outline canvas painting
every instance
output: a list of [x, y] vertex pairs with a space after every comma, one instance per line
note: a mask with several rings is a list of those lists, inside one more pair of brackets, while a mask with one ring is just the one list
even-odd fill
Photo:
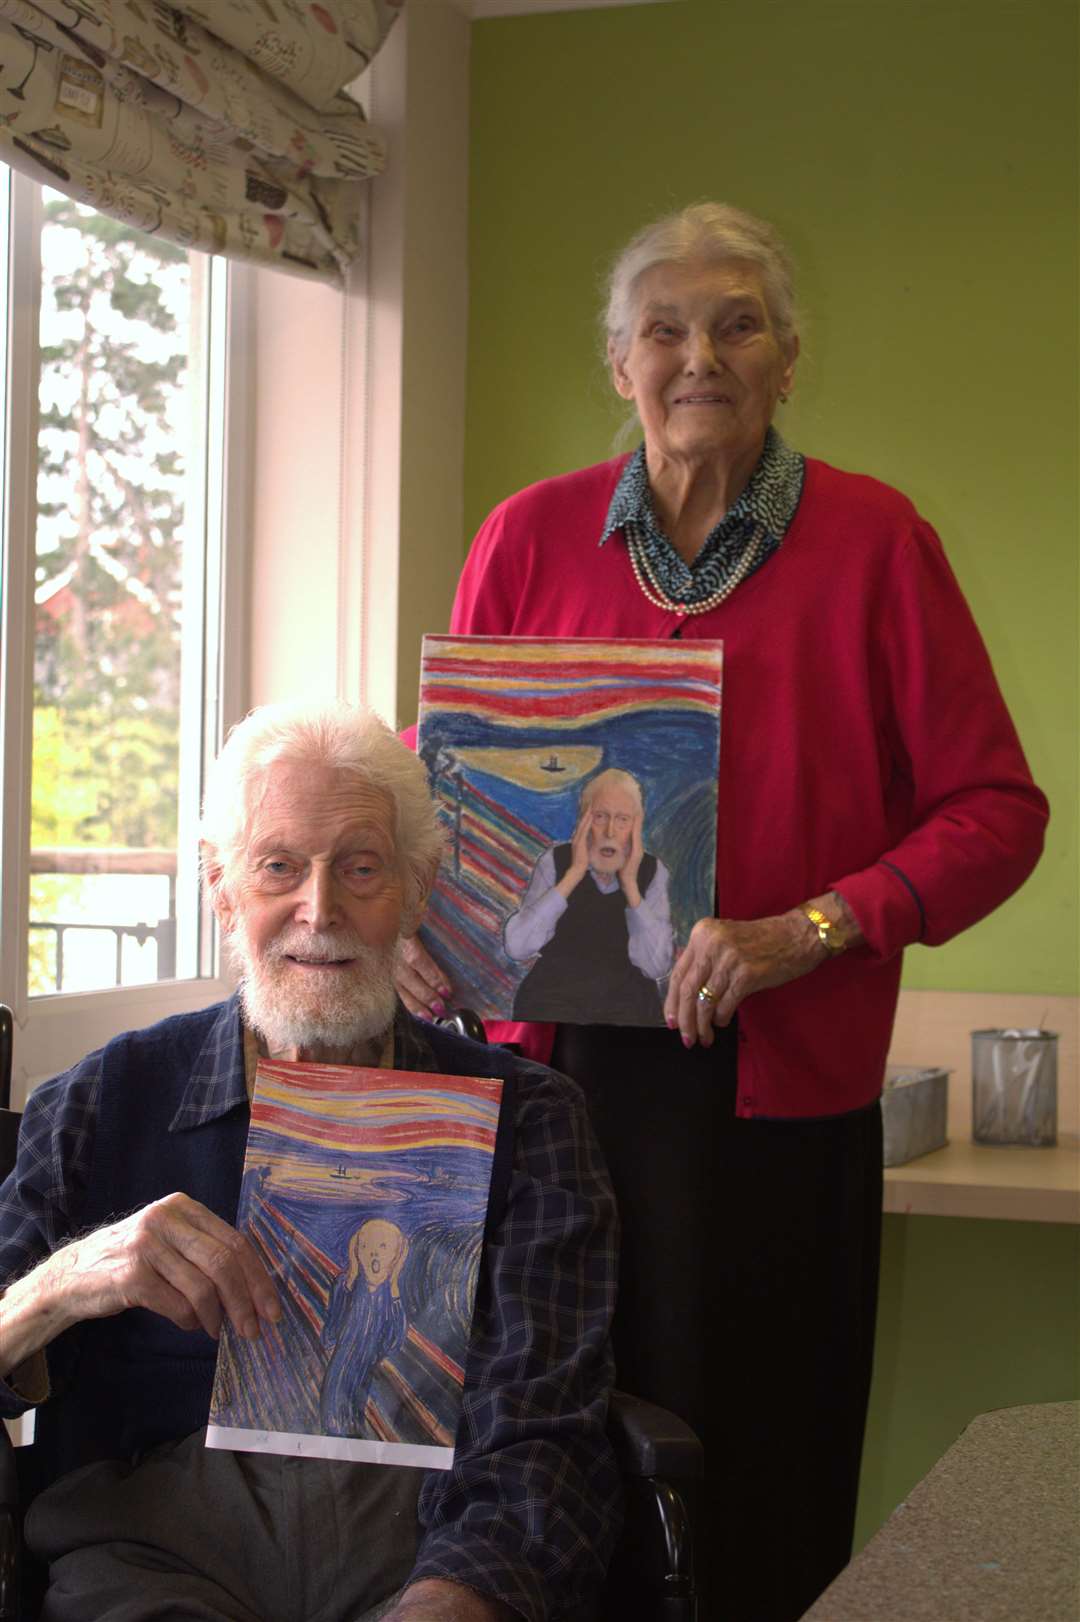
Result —
[[489, 1018], [659, 1026], [670, 969], [697, 919], [713, 913], [722, 683], [721, 642], [428, 636], [424, 639], [418, 745], [445, 825], [447, 849], [422, 932], [424, 943], [451, 979], [454, 1002]]
[[259, 1060], [237, 1221], [279, 1287], [283, 1317], [249, 1342], [225, 1327], [220, 1341], [207, 1442], [208, 1446], [443, 1468], [452, 1464], [490, 1185], [502, 1082], [489, 1079]]

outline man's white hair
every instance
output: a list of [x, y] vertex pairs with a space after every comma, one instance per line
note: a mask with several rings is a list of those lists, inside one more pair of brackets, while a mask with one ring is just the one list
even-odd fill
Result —
[[231, 730], [207, 777], [200, 830], [202, 869], [207, 882], [228, 889], [248, 839], [255, 792], [269, 770], [277, 764], [324, 766], [353, 773], [358, 783], [383, 792], [392, 804], [395, 858], [404, 889], [403, 935], [416, 929], [442, 852], [443, 839], [423, 764], [372, 709], [338, 700], [272, 704], [257, 708]]
[[628, 793], [634, 800], [640, 812], [644, 812], [643, 792], [639, 781], [628, 771], [618, 768], [607, 768], [588, 781], [582, 791], [580, 797], [579, 808], [583, 812], [591, 806], [597, 794], [606, 788], [619, 788]]

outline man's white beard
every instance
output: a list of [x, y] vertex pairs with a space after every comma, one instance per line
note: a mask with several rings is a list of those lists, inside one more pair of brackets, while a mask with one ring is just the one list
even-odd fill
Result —
[[[392, 1022], [397, 1006], [393, 979], [398, 943], [386, 949], [372, 948], [350, 933], [324, 934], [296, 928], [285, 931], [259, 954], [253, 950], [242, 919], [228, 944], [241, 974], [240, 992], [245, 1021], [264, 1040], [271, 1054], [288, 1049], [332, 1048], [346, 1050], [384, 1034]], [[309, 961], [353, 959], [352, 967], [317, 976], [291, 970], [285, 959], [292, 954]]]

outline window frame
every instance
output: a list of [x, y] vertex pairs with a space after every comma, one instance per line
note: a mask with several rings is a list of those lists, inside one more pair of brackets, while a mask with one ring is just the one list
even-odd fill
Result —
[[[6, 272], [7, 307], [0, 306], [5, 394], [0, 410], [5, 444], [0, 710], [3, 733], [0, 772], [4, 811], [0, 841], [0, 999], [13, 1008], [16, 1030], [12, 1104], [19, 1108], [36, 1082], [70, 1065], [118, 1032], [209, 1004], [232, 990], [220, 963], [220, 944], [204, 899], [199, 899], [198, 977], [31, 998], [27, 990], [33, 697], [34, 603], [38, 416], [37, 382], [42, 196], [39, 183], [9, 170], [8, 263], [0, 272], [0, 297]], [[249, 524], [251, 489], [251, 431], [254, 359], [252, 338], [253, 270], [231, 263], [226, 277], [216, 263], [207, 280], [212, 287], [210, 326], [225, 324], [221, 377], [207, 380], [207, 437], [221, 435], [220, 477], [210, 456], [197, 495], [210, 538], [202, 587], [204, 605], [203, 656], [197, 678], [202, 697], [202, 735], [184, 766], [189, 781], [204, 774], [230, 725], [245, 712], [248, 662]], [[177, 835], [187, 860], [195, 843], [190, 805]]]
[[[445, 629], [464, 551], [465, 338], [468, 317], [467, 214], [470, 21], [451, 4], [405, 10], [360, 83], [361, 99], [390, 144], [391, 162], [367, 187], [365, 247], [342, 294], [277, 270], [232, 264], [225, 502], [226, 549], [220, 624], [221, 700], [216, 728], [206, 730], [207, 750], [253, 704], [331, 693], [368, 703], [399, 727], [414, 721], [421, 633]], [[224, 976], [38, 999], [30, 1006], [2, 943], [19, 945], [20, 912], [9, 900], [17, 877], [5, 857], [29, 830], [30, 715], [14, 713], [6, 669], [0, 672], [0, 709], [10, 758], [0, 760], [1, 783], [25, 796], [13, 808], [7, 792], [0, 860], [0, 995], [17, 1013], [15, 1098], [115, 1034], [173, 1012], [201, 1007], [231, 988]], [[18, 669], [25, 627], [6, 611], [2, 655]], [[316, 501], [297, 507], [294, 468], [301, 467]], [[36, 470], [36, 430], [23, 421], [24, 456]], [[331, 330], [340, 336], [333, 382], [325, 346]], [[11, 584], [21, 602], [34, 585], [30, 577]], [[20, 746], [14, 724], [28, 734]]]

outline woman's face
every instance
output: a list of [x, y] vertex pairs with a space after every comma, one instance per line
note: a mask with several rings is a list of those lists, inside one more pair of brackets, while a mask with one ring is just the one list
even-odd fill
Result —
[[657, 264], [639, 281], [637, 312], [627, 353], [620, 358], [610, 350], [614, 384], [621, 397], [634, 402], [642, 424], [650, 464], [667, 460], [757, 462], [780, 394], [791, 387], [798, 342], [787, 355], [780, 347], [767, 307], [759, 268], [740, 260]]

